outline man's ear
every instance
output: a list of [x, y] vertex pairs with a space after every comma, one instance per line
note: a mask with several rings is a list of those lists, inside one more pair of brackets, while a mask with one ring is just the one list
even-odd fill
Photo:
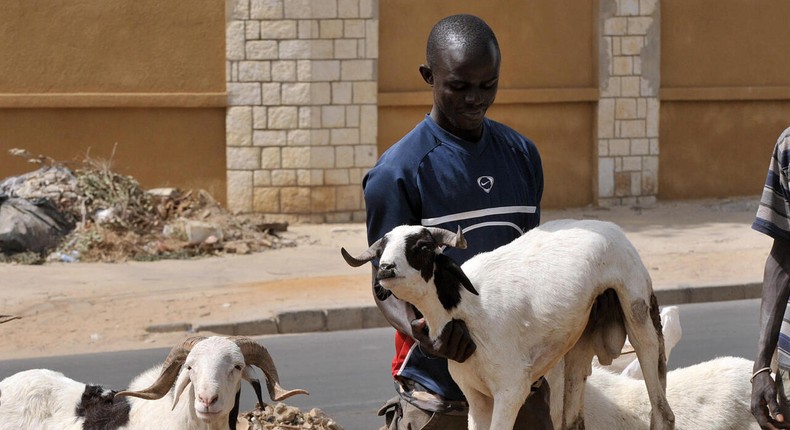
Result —
[[423, 80], [431, 86], [433, 86], [434, 82], [433, 73], [431, 69], [426, 65], [422, 64], [419, 68], [420, 75], [422, 76]]

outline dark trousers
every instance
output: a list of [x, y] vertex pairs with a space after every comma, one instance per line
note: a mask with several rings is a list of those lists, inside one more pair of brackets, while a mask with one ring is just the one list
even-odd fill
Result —
[[[468, 430], [468, 419], [466, 414], [442, 414], [420, 409], [398, 396], [392, 399], [379, 411], [379, 415], [384, 415], [386, 425], [379, 430]], [[550, 389], [548, 384], [545, 380], [528, 398], [520, 411], [513, 430], [553, 430], [550, 412]]]

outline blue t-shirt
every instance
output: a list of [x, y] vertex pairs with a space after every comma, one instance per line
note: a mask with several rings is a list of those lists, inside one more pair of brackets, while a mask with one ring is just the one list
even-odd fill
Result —
[[[439, 127], [430, 117], [426, 117], [421, 123], [383, 154], [375, 166], [364, 178], [363, 185], [367, 214], [368, 240], [371, 244], [398, 225], [406, 224], [438, 227], [454, 231], [461, 226], [468, 244], [465, 250], [449, 248], [444, 252], [460, 264], [478, 253], [488, 251], [508, 243], [539, 224], [543, 181], [541, 160], [536, 147], [532, 142], [507, 126], [485, 118], [481, 140], [473, 143], [462, 140]], [[396, 356], [393, 362], [393, 374], [410, 378], [449, 400], [464, 399], [461, 391], [449, 376], [446, 360], [425, 356], [410, 337], [397, 333]]]

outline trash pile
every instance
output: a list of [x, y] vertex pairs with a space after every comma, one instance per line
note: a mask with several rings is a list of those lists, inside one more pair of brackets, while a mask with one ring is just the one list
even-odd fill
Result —
[[73, 170], [47, 157], [33, 157], [26, 150], [12, 149], [10, 153], [41, 165], [37, 170], [0, 181], [0, 261], [36, 264], [52, 261], [117, 262], [131, 260], [145, 261], [215, 255], [227, 253], [246, 254], [267, 249], [294, 246], [293, 242], [280, 238], [277, 233], [287, 230], [287, 223], [268, 223], [254, 215], [234, 215], [220, 206], [207, 191], [199, 190], [184, 191], [174, 188], [144, 190], [134, 178], [113, 172], [109, 162], [86, 159], [79, 168]]
[[254, 410], [241, 414], [240, 413], [238, 430], [289, 430], [293, 429], [304, 430], [343, 430], [343, 428], [319, 409], [314, 408], [307, 412], [302, 412], [300, 409], [280, 403], [273, 405], [261, 405], [259, 402]]

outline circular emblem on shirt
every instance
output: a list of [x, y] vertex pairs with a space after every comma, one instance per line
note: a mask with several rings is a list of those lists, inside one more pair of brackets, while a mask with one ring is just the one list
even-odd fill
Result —
[[478, 185], [488, 194], [491, 190], [493, 186], [494, 182], [494, 178], [491, 176], [482, 176], [477, 179], [477, 181]]

